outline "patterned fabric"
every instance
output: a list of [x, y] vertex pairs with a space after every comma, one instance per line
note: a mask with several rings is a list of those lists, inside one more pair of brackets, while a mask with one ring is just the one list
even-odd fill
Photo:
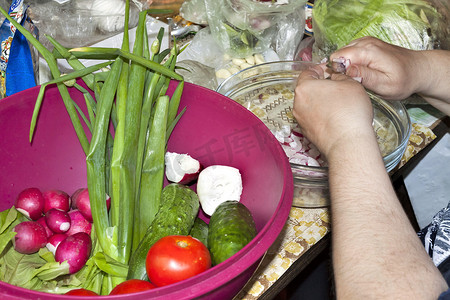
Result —
[[418, 234], [424, 245], [425, 249], [432, 259], [435, 264], [441, 272], [450, 286], [450, 203], [435, 215], [431, 223], [420, 231]]
[[[0, 27], [0, 44], [1, 48], [0, 57], [0, 98], [8, 96], [36, 85], [36, 81], [34, 73], [34, 68], [30, 50], [27, 39], [23, 36], [9, 20], [5, 19]], [[26, 15], [27, 7], [22, 0], [14, 0], [11, 5], [8, 13], [15, 21], [24, 26], [36, 36], [37, 34], [37, 29]]]

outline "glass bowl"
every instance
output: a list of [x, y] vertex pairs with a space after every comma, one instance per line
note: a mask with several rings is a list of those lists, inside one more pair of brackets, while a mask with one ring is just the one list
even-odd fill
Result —
[[[250, 67], [239, 72], [226, 79], [217, 89], [218, 92], [236, 101], [257, 115], [278, 139], [289, 159], [294, 179], [294, 196], [293, 205], [300, 207], [321, 207], [329, 205], [328, 188], [328, 170], [326, 166], [326, 162], [315, 147], [301, 134], [301, 130], [292, 114], [295, 86], [298, 75], [304, 70], [310, 67], [314, 63], [298, 61], [277, 61]], [[373, 94], [369, 93], [374, 109], [374, 127], [387, 172], [391, 171], [400, 162], [407, 145], [411, 129], [411, 122], [405, 106], [399, 101], [387, 101]], [[298, 148], [303, 148], [299, 153]]]

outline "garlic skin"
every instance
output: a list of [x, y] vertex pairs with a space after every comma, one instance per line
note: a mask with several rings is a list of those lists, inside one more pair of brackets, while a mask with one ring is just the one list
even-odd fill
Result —
[[241, 175], [238, 169], [233, 167], [221, 165], [212, 165], [202, 170], [199, 175], [197, 183], [197, 192], [202, 209], [207, 215], [211, 216], [219, 205], [223, 202], [230, 200], [240, 201], [243, 188]]

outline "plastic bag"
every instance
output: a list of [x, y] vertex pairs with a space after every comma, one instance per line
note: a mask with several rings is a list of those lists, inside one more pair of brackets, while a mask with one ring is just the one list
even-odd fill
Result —
[[307, 1], [299, 0], [290, 0], [274, 2], [263, 2], [251, 0], [205, 0], [205, 4], [207, 16], [208, 24], [213, 35], [216, 41], [225, 52], [235, 57], [245, 57], [256, 53], [260, 53], [271, 47], [278, 53], [281, 59], [291, 60], [296, 46], [303, 37], [305, 24], [305, 14], [304, 7]]
[[[52, 0], [24, 0], [30, 7], [30, 17], [39, 29], [42, 37], [45, 33], [51, 36], [66, 47], [71, 47], [88, 46], [114, 35], [122, 31], [124, 23], [125, 2], [122, 0], [70, 0], [61, 4]], [[130, 6], [130, 29], [137, 25], [139, 9], [135, 2], [131, 1]], [[47, 39], [41, 37], [41, 41], [47, 48], [52, 49], [53, 47]]]
[[[178, 63], [176, 64], [182, 66], [186, 60], [189, 66], [187, 69], [193, 70], [194, 73], [196, 68], [201, 69], [200, 74], [184, 73], [186, 81], [207, 87], [211, 89], [215, 90], [218, 86], [225, 78], [216, 74], [225, 69], [229, 71], [228, 77], [236, 72], [240, 71], [242, 66], [238, 66], [233, 62], [238, 59], [233, 59], [227, 54], [223, 50], [215, 41], [210, 31], [210, 27], [206, 27], [197, 32], [197, 33], [192, 40], [187, 46], [184, 51], [179, 54], [177, 58]], [[257, 55], [262, 57], [261, 60], [265, 62], [276, 61], [280, 60], [277, 54], [271, 49], [269, 49]], [[190, 61], [195, 61], [198, 63], [194, 68]], [[259, 63], [255, 60], [253, 64]]]
[[193, 60], [184, 60], [177, 63], [178, 68], [177, 73], [181, 74], [187, 83], [188, 82], [195, 84], [214, 90], [217, 88], [217, 82], [214, 68], [209, 67], [197, 61]]
[[179, 11], [181, 16], [185, 19], [192, 22], [197, 24], [206, 25], [208, 24], [206, 12], [205, 1], [203, 0], [185, 0], [182, 4]]
[[313, 23], [315, 42], [313, 49], [313, 61], [320, 61], [339, 48], [360, 37], [367, 36], [374, 36], [386, 42], [403, 47], [416, 50], [443, 48], [448, 47], [448, 17], [440, 13], [446, 9], [438, 10], [437, 6], [449, 6], [442, 0], [391, 0], [316, 0], [313, 9]]

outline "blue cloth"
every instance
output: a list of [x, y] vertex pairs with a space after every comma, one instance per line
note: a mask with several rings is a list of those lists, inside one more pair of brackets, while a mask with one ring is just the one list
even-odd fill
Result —
[[[0, 73], [1, 77], [0, 86], [0, 97], [9, 96], [20, 91], [27, 89], [36, 85], [34, 73], [34, 68], [30, 50], [28, 43], [25, 37], [13, 26], [9, 20], [5, 18], [0, 27], [0, 40], [1, 44], [0, 67]], [[24, 4], [23, 0], [14, 0], [9, 9], [8, 14], [21, 25], [27, 24], [28, 25], [32, 24], [31, 20], [27, 19], [26, 11], [28, 7]], [[33, 31], [38, 31], [33, 25]]]
[[9, 60], [6, 71], [6, 96], [9, 96], [20, 91], [36, 86], [33, 63], [32, 61], [30, 49], [26, 38], [17, 30], [14, 36], [11, 47]]

